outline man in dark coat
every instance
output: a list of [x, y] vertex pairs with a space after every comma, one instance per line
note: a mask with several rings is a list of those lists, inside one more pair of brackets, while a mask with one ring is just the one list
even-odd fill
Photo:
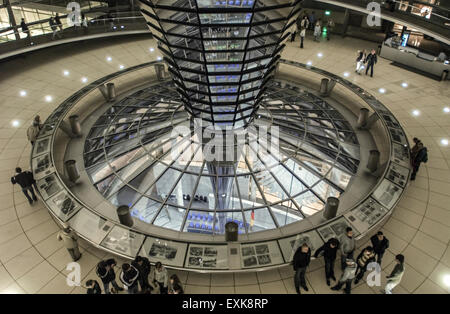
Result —
[[116, 277], [114, 269], [117, 263], [114, 259], [107, 259], [109, 260], [99, 262], [96, 270], [97, 274], [103, 282], [105, 294], [109, 294], [110, 292], [109, 287], [109, 283], [111, 283], [113, 287], [113, 293], [117, 293], [119, 291], [123, 291], [124, 289], [118, 286], [117, 282], [115, 281]]
[[372, 49], [371, 53], [367, 55], [365, 62], [366, 64], [367, 62], [367, 66], [365, 74], [367, 75], [368, 73], [369, 68], [371, 69], [371, 73], [370, 76], [373, 77], [373, 68], [374, 66], [377, 62], [377, 57], [376, 53], [374, 49]]
[[298, 248], [294, 255], [293, 260], [293, 267], [295, 272], [294, 281], [296, 292], [300, 295], [300, 285], [305, 291], [309, 291], [306, 284], [305, 276], [306, 270], [310, 262], [311, 256], [311, 251], [307, 244], [305, 243]]
[[122, 266], [122, 271], [119, 278], [120, 278], [121, 282], [127, 287], [127, 290], [129, 294], [137, 294], [138, 292], [138, 283], [139, 271], [133, 266], [125, 262]]
[[377, 257], [377, 262], [381, 267], [382, 258], [386, 250], [389, 246], [389, 240], [385, 237], [381, 231], [378, 232], [378, 233], [370, 238], [372, 245], [372, 246]]
[[315, 258], [318, 258], [322, 251], [325, 263], [325, 272], [327, 285], [330, 286], [330, 279], [336, 280], [334, 273], [334, 264], [336, 259], [337, 251], [339, 246], [339, 242], [336, 238], [329, 239], [327, 243], [326, 243], [318, 249], [316, 251], [314, 255]]
[[139, 271], [139, 279], [138, 277], [139, 284], [141, 288], [142, 293], [149, 292], [150, 289], [151, 291], [151, 287], [148, 281], [148, 277], [150, 273], [151, 269], [151, 265], [149, 261], [146, 257], [137, 256], [133, 262], [130, 264], [133, 266]]
[[413, 169], [410, 180], [415, 180], [416, 175], [419, 169], [421, 163], [424, 162], [426, 163], [428, 160], [427, 148], [422, 145], [424, 144], [420, 143], [416, 146], [418, 146], [418, 150], [416, 155], [412, 162]]
[[[33, 174], [29, 171], [24, 171], [23, 173], [21, 168], [18, 167], [15, 169], [17, 174], [15, 176], [11, 177], [11, 183], [14, 184], [19, 184], [21, 187], [23, 192], [27, 198], [30, 204], [34, 203], [32, 202], [38, 200], [33, 189], [33, 184], [36, 188], [35, 184], [36, 182], [34, 179]], [[31, 196], [27, 193], [31, 191]]]

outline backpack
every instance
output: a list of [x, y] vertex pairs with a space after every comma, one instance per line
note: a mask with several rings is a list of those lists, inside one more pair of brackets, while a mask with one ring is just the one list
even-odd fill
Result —
[[422, 160], [422, 162], [427, 163], [428, 159], [428, 156], [426, 147], [422, 148], [424, 149], [424, 154]]

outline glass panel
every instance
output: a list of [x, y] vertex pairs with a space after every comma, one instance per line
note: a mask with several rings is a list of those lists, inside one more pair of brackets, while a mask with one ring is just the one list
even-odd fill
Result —
[[277, 228], [267, 208], [258, 208], [260, 209], [250, 210], [244, 211], [245, 220], [249, 223], [248, 233], [262, 231]]
[[158, 226], [178, 231], [180, 231], [183, 221], [186, 209], [183, 209], [168, 205], [164, 205], [154, 223], [157, 227]]

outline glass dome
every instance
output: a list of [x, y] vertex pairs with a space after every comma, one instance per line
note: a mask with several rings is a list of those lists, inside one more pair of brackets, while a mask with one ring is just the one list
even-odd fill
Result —
[[359, 147], [357, 138], [350, 125], [340, 113], [323, 100], [295, 86], [285, 85], [278, 81], [271, 81], [265, 91], [253, 126], [243, 130], [246, 136], [225, 145], [235, 148], [233, 157], [224, 161], [206, 159], [209, 140], [204, 138], [204, 128], [193, 120], [185, 109], [173, 83], [163, 82], [138, 91], [120, 100], [102, 115], [91, 129], [85, 144], [84, 159], [87, 172], [98, 191], [114, 205], [129, 205], [134, 217], [146, 223], [178, 231], [211, 234], [223, 234], [225, 222], [234, 221], [239, 225], [239, 233], [248, 233], [278, 228], [301, 220], [322, 210], [327, 198], [331, 196], [339, 197], [345, 190], [351, 178], [357, 171], [359, 163]]

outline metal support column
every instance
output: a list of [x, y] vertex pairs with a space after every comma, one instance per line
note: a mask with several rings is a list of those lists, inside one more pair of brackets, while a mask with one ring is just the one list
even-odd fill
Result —
[[9, 0], [4, 0], [4, 3], [6, 6], [9, 18], [9, 21], [12, 27], [13, 27], [14, 33], [16, 40], [20, 40], [20, 36], [18, 31], [18, 27], [16, 23], [14, 15], [12, 10], [11, 5]]

